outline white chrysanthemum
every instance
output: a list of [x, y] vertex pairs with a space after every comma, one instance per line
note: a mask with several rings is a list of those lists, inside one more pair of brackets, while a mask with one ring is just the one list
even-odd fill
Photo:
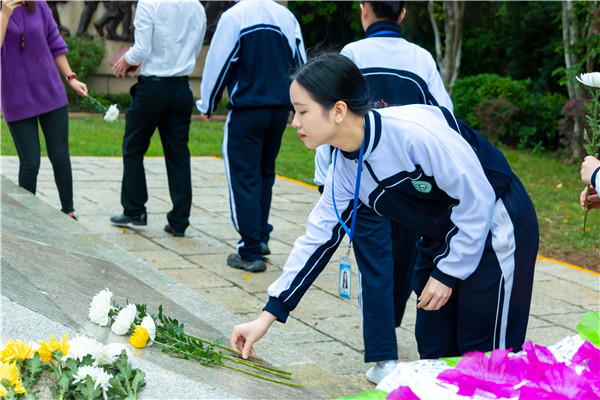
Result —
[[136, 306], [133, 304], [129, 304], [119, 312], [114, 322], [111, 327], [112, 332], [118, 335], [124, 335], [128, 333], [137, 313]]
[[154, 320], [148, 315], [147, 315], [142, 319], [141, 326], [144, 328], [148, 331], [149, 337], [151, 341], [154, 341], [156, 334], [156, 328]]
[[103, 368], [95, 366], [80, 366], [77, 371], [73, 376], [73, 383], [76, 384], [85, 380], [87, 376], [91, 377], [94, 383], [94, 389], [101, 387], [104, 395], [107, 390], [113, 386], [108, 382], [114, 376], [106, 372]]
[[86, 355], [91, 355], [94, 360], [102, 353], [104, 349], [104, 345], [96, 340], [83, 335], [79, 335], [68, 341], [69, 345], [69, 353], [63, 358], [66, 359], [70, 358], [77, 360], [81, 362]]
[[41, 348], [41, 345], [37, 342], [30, 342], [32, 352], [29, 358], [32, 358], [34, 356], [35, 352]]
[[128, 357], [129, 364], [132, 355], [131, 350], [125, 344], [121, 343], [109, 343], [108, 345], [104, 346], [103, 350], [98, 356], [94, 364], [105, 366], [109, 366], [113, 364], [120, 355], [124, 349]]
[[111, 300], [113, 293], [108, 290], [109, 289], [104, 289], [94, 296], [91, 302], [88, 314], [90, 320], [95, 323], [101, 326], [107, 326], [109, 321], [109, 311], [113, 308], [111, 305]]
[[586, 73], [582, 74], [578, 77], [576, 77], [577, 80], [586, 86], [594, 88], [600, 88], [600, 72], [594, 72], [590, 73]]
[[104, 116], [104, 120], [108, 122], [114, 122], [117, 118], [119, 114], [119, 110], [116, 104], [114, 104], [109, 107]]

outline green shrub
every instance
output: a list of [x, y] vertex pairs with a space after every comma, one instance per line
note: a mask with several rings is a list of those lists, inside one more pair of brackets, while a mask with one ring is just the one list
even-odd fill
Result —
[[[81, 36], [79, 37], [68, 36], [63, 38], [67, 45], [68, 51], [66, 55], [68, 61], [71, 68], [77, 75], [77, 79], [83, 82], [99, 67], [104, 55], [104, 40], [99, 41]], [[78, 95], [65, 83], [66, 90], [69, 103], [69, 111], [79, 111], [82, 100], [82, 97]]]
[[494, 74], [481, 74], [458, 79], [452, 89], [455, 115], [460, 118], [494, 142], [498, 140], [504, 143], [537, 150], [557, 150], [560, 146], [560, 136], [558, 126], [558, 122], [561, 116], [561, 110], [567, 99], [560, 94], [540, 93], [531, 90], [531, 80], [515, 80]]
[[[129, 92], [114, 94], [100, 94], [92, 92], [88, 95], [99, 101], [104, 107], [108, 107], [113, 104], [116, 104], [120, 111], [122, 113], [126, 112], [131, 102], [131, 96]], [[95, 112], [103, 112], [96, 104], [86, 98], [81, 100], [79, 107], [80, 111]]]

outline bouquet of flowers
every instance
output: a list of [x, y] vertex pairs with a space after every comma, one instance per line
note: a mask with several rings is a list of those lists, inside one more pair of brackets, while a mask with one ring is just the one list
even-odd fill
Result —
[[67, 333], [58, 341], [50, 334], [50, 341], [43, 341], [26, 343], [19, 340], [10, 339], [0, 350], [0, 396], [9, 399], [21, 399], [28, 400], [37, 399], [36, 384], [46, 373], [54, 383], [49, 389], [54, 399], [74, 398], [79, 399], [115, 399], [122, 398], [135, 399], [144, 382], [145, 374], [140, 370], [131, 367], [131, 353], [124, 344], [116, 343], [105, 345], [81, 334], [70, 340]]

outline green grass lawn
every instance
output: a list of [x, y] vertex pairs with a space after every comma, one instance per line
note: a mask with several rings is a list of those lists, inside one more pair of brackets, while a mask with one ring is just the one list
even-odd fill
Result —
[[[501, 147], [516, 174], [520, 177], [531, 197], [536, 208], [540, 229], [540, 255], [598, 271], [600, 264], [599, 244], [600, 234], [600, 210], [594, 210], [588, 214], [588, 230], [584, 238], [582, 232], [584, 212], [579, 208], [579, 195], [584, 185], [580, 183], [579, 164], [566, 162], [557, 154], [534, 155], [529, 151]], [[120, 156], [124, 124], [123, 119], [113, 123], [106, 123], [100, 118], [70, 119], [70, 150], [72, 156]], [[306, 149], [293, 128], [289, 127], [285, 131], [277, 163], [277, 174], [311, 184], [314, 170], [313, 151]], [[192, 156], [212, 156], [221, 157], [221, 147], [223, 131], [223, 123], [215, 122], [192, 122], [190, 137], [190, 149]], [[17, 155], [4, 119], [1, 123], [1, 155]], [[147, 156], [159, 156], [163, 155], [158, 133], [152, 139]], [[42, 154], [46, 155], [43, 143]]]

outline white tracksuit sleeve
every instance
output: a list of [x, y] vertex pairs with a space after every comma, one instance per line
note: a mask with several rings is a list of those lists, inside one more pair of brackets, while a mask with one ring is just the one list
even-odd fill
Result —
[[[324, 192], [320, 199], [308, 217], [306, 233], [295, 241], [294, 246], [283, 268], [282, 275], [268, 287], [269, 300], [264, 309], [274, 315], [280, 322], [285, 322], [289, 314], [297, 305], [304, 294], [323, 270], [336, 250], [345, 233], [335, 213], [332, 200], [332, 170], [330, 170], [326, 182]], [[340, 216], [346, 225], [350, 228], [354, 196], [354, 181], [339, 158], [336, 166], [335, 189], [335, 203]]]
[[453, 226], [446, 236], [447, 251], [437, 257], [434, 261], [436, 267], [431, 276], [443, 282], [448, 282], [447, 277], [464, 280], [475, 271], [480, 261], [491, 224], [496, 200], [494, 191], [485, 174], [478, 158], [467, 142], [450, 127], [439, 124], [435, 135], [422, 126], [416, 133], [421, 136], [421, 140], [412, 140], [407, 151], [411, 156], [415, 165], [420, 165], [424, 173], [435, 178], [437, 185], [451, 197], [458, 200], [458, 204], [452, 207], [450, 216]]
[[429, 54], [427, 61], [429, 68], [430, 73], [428, 77], [426, 77], [428, 87], [431, 93], [434, 97], [440, 106], [446, 107], [449, 111], [453, 113], [453, 104], [451, 99], [445, 87], [441, 76], [438, 70], [435, 62], [432, 56]]
[[227, 82], [232, 63], [236, 62], [236, 57], [239, 51], [240, 23], [231, 15], [224, 13], [219, 20], [208, 51], [205, 62], [200, 89], [201, 98], [197, 101], [196, 105], [199, 111], [206, 114], [211, 114], [216, 108]]

